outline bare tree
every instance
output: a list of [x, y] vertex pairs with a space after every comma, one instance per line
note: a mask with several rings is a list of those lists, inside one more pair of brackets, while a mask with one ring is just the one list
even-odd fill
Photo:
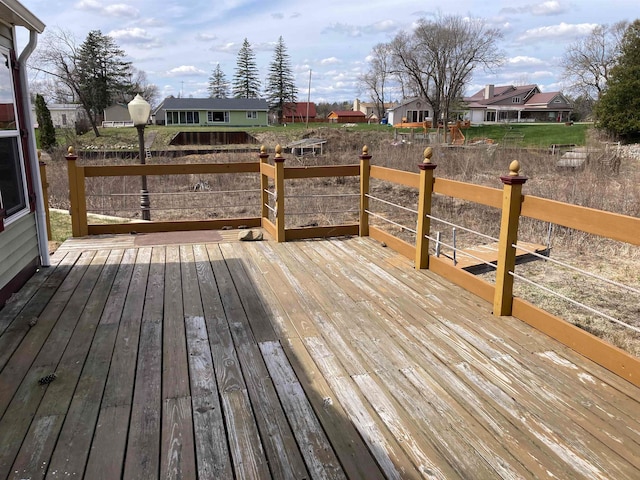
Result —
[[612, 68], [617, 62], [620, 52], [620, 43], [623, 35], [628, 25], [628, 21], [623, 21], [610, 25], [598, 25], [584, 38], [570, 45], [567, 49], [560, 63], [563, 69], [563, 78], [569, 82], [571, 91], [577, 95], [587, 96], [596, 101], [600, 98], [606, 86]]
[[433, 121], [447, 120], [451, 110], [461, 99], [465, 85], [470, 81], [474, 68], [479, 67], [489, 70], [501, 65], [504, 60], [504, 55], [497, 47], [498, 40], [502, 38], [502, 34], [498, 29], [489, 27], [483, 19], [439, 14], [433, 20], [421, 19], [412, 33], [400, 32], [390, 44], [393, 54], [396, 74], [404, 78], [405, 85], [419, 96], [427, 100], [434, 110]]
[[378, 119], [382, 119], [385, 115], [386, 89], [392, 76], [392, 63], [391, 48], [389, 44], [382, 43], [376, 45], [373, 49], [370, 58], [369, 68], [365, 73], [360, 76], [359, 81], [361, 87], [370, 97], [375, 106], [375, 108]]

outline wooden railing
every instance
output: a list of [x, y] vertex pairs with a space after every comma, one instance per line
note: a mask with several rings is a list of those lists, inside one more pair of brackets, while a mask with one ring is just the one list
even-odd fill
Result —
[[[522, 216], [548, 222], [633, 245], [640, 245], [640, 219], [521, 194], [527, 178], [519, 175], [519, 164], [515, 160], [510, 166], [508, 175], [501, 177], [503, 190], [434, 177], [436, 166], [431, 163], [431, 149], [427, 148], [417, 173], [403, 171], [372, 165], [368, 149], [364, 146], [359, 165], [287, 167], [279, 145], [271, 164], [265, 148], [261, 148], [258, 162], [219, 164], [97, 166], [78, 166], [72, 151], [68, 157], [69, 179], [73, 235], [80, 236], [103, 233], [149, 232], [221, 228], [225, 226], [261, 226], [278, 242], [298, 239], [350, 235], [370, 236], [414, 261], [417, 269], [427, 268], [493, 304], [494, 316], [513, 315], [556, 339], [640, 387], [640, 360], [573, 325], [513, 295], [513, 282], [519, 221]], [[130, 224], [88, 225], [84, 183], [87, 177], [191, 174], [217, 174], [260, 173], [261, 217], [173, 222], [153, 222]], [[491, 284], [439, 257], [429, 254], [431, 202], [434, 193], [495, 208], [501, 211], [501, 218], [495, 284]], [[286, 180], [324, 177], [360, 177], [360, 207], [358, 224], [287, 228], [285, 221]], [[418, 189], [418, 208], [415, 245], [369, 223], [369, 192], [371, 178]]]

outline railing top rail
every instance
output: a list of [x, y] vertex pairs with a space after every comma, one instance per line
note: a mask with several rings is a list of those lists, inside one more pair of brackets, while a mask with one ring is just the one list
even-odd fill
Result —
[[501, 208], [502, 204], [502, 191], [501, 189], [441, 178], [434, 178], [433, 192], [439, 194], [448, 196], [496, 208]]
[[521, 215], [530, 218], [556, 224], [599, 236], [635, 245], [640, 247], [640, 218], [609, 212], [528, 195], [523, 195], [523, 200], [521, 208]]
[[314, 178], [333, 177], [358, 176], [360, 175], [360, 165], [336, 165], [334, 166], [296, 166], [294, 167], [288, 166], [284, 168], [284, 179], [290, 179]]

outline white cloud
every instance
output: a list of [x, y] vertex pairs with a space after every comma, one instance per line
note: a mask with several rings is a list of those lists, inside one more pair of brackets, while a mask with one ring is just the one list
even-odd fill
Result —
[[526, 14], [538, 16], [545, 16], [560, 15], [569, 11], [569, 6], [564, 3], [557, 0], [549, 0], [541, 3], [529, 4], [518, 7], [506, 7], [500, 10], [500, 13], [517, 14]]
[[522, 41], [548, 40], [556, 38], [573, 38], [587, 35], [598, 25], [585, 23], [581, 24], [570, 24], [562, 22], [561, 24], [547, 26], [526, 30], [517, 40]]
[[178, 76], [192, 76], [206, 74], [206, 72], [194, 66], [190, 65], [184, 65], [177, 67], [170, 70], [165, 73], [165, 76], [171, 77]]
[[109, 32], [108, 35], [119, 42], [126, 43], [148, 43], [153, 42], [154, 39], [150, 36], [146, 30], [136, 27], [132, 28], [128, 28]]
[[339, 58], [334, 57], [327, 57], [329, 58], [322, 59], [320, 62], [321, 65], [329, 65], [338, 64], [342, 62], [338, 59]]
[[321, 33], [336, 33], [350, 37], [359, 37], [365, 35], [372, 35], [380, 33], [397, 31], [400, 27], [397, 23], [392, 20], [384, 20], [367, 25], [353, 25], [342, 23], [333, 23], [323, 29]]
[[212, 41], [217, 39], [218, 38], [215, 34], [205, 33], [198, 33], [195, 38], [199, 41]]
[[507, 63], [510, 65], [515, 66], [530, 66], [543, 65], [547, 63], [540, 59], [534, 57], [524, 56], [518, 56], [507, 59]]
[[113, 17], [130, 17], [137, 18], [139, 15], [139, 11], [134, 7], [124, 4], [115, 4], [106, 6], [101, 2], [94, 0], [82, 0], [74, 5], [80, 10], [91, 11], [98, 13], [98, 14]]

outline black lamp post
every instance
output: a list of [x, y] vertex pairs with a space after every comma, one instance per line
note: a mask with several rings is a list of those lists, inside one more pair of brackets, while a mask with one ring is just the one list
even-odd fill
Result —
[[[151, 108], [150, 105], [145, 99], [138, 94], [128, 105], [129, 113], [134, 125], [137, 129], [138, 133], [139, 153], [140, 163], [144, 165], [145, 163], [144, 134], [144, 130], [149, 118]], [[150, 220], [150, 206], [149, 193], [147, 189], [147, 180], [146, 175], [142, 175], [141, 180], [140, 205], [143, 220]]]

